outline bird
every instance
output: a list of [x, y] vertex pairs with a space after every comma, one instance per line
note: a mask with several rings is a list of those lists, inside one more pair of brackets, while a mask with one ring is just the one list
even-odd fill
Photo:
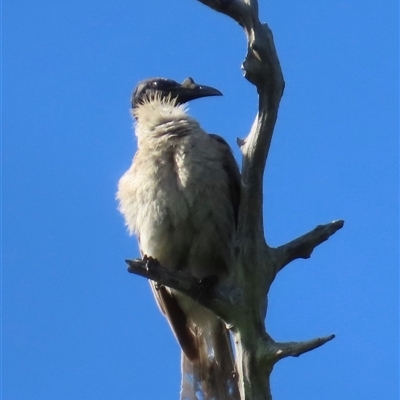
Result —
[[[213, 87], [197, 84], [190, 76], [181, 83], [165, 78], [152, 78], [139, 82], [132, 95], [131, 112], [135, 122], [135, 133], [137, 140], [137, 150], [130, 167], [119, 180], [117, 195], [119, 211], [123, 214], [129, 233], [137, 236], [139, 246], [142, 256], [154, 257], [163, 267], [176, 271], [182, 271], [199, 279], [215, 276], [220, 283], [226, 281], [234, 272], [234, 248], [240, 202], [241, 184], [240, 172], [230, 147], [222, 137], [204, 131], [197, 120], [189, 115], [187, 102], [204, 97], [223, 95]], [[178, 291], [150, 282], [151, 288], [161, 311], [166, 318], [182, 350], [181, 365], [182, 371], [181, 400], [239, 400], [232, 346], [227, 325], [211, 312]]]

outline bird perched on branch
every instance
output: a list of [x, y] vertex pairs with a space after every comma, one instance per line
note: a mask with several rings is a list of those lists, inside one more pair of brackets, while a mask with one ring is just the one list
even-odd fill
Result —
[[[139, 82], [132, 96], [132, 113], [136, 123], [135, 128], [138, 144], [138, 149], [131, 166], [119, 181], [118, 193], [119, 209], [124, 216], [130, 233], [136, 234], [142, 255], [150, 256], [157, 259], [163, 267], [186, 272], [199, 279], [216, 275], [220, 281], [227, 279], [233, 268], [233, 249], [240, 196], [240, 172], [228, 144], [219, 136], [206, 133], [195, 119], [188, 115], [185, 102], [203, 97], [223, 95], [220, 91], [208, 86], [198, 85], [189, 77], [181, 84], [169, 79], [157, 78]], [[182, 384], [181, 399], [229, 400], [238, 399], [238, 391], [234, 371], [234, 360], [229, 334], [223, 322], [212, 313], [184, 295], [166, 287], [157, 287], [151, 282], [152, 289], [159, 306], [167, 319], [182, 349]]]

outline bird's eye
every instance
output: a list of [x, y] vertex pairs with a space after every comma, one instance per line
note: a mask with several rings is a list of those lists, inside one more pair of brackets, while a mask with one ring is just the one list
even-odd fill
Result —
[[157, 88], [158, 84], [158, 82], [157, 81], [153, 81], [151, 84], [151, 85], [153, 88]]

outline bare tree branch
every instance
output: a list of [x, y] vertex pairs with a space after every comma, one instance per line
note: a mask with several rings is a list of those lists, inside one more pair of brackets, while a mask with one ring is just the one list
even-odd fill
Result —
[[277, 273], [293, 260], [300, 258], [306, 259], [310, 257], [314, 249], [319, 245], [330, 238], [333, 234], [344, 226], [344, 220], [338, 220], [327, 224], [318, 226], [313, 230], [286, 244], [278, 247], [276, 250], [279, 263]]
[[269, 378], [273, 363], [284, 357], [291, 355], [298, 355], [318, 347], [335, 336], [298, 343], [275, 343], [265, 330], [264, 322], [267, 310], [267, 298], [269, 289], [278, 271], [295, 258], [308, 257], [314, 248], [343, 226], [343, 222], [339, 221], [320, 227], [296, 240], [276, 249], [271, 248], [265, 243], [263, 221], [263, 175], [281, 99], [284, 89], [284, 81], [271, 30], [267, 24], [261, 24], [258, 17], [258, 0], [198, 0], [217, 11], [223, 13], [234, 19], [244, 29], [247, 39], [247, 53], [243, 64], [244, 76], [256, 86], [259, 97], [258, 112], [250, 132], [246, 138], [238, 141], [243, 154], [242, 171], [242, 192], [237, 239], [238, 264], [233, 282], [240, 289], [243, 296], [240, 306], [235, 306], [232, 331], [235, 337], [238, 370], [242, 400], [272, 398], [269, 383]]
[[198, 0], [202, 3], [221, 13], [228, 15], [243, 27], [248, 41], [247, 54], [243, 63], [244, 76], [256, 86], [259, 97], [258, 113], [250, 133], [245, 139], [239, 142], [243, 153], [242, 179], [245, 189], [242, 199], [243, 218], [239, 229], [243, 237], [263, 237], [263, 203], [262, 199], [263, 177], [265, 165], [277, 116], [280, 101], [284, 88], [284, 81], [271, 30], [267, 25], [260, 22], [258, 16], [258, 2], [254, 0]]
[[192, 276], [181, 271], [174, 271], [163, 266], [156, 260], [146, 256], [142, 259], [126, 260], [128, 272], [135, 274], [154, 281], [159, 285], [163, 285], [176, 290], [184, 294], [211, 311], [227, 323], [228, 325], [233, 323], [232, 319], [231, 310], [241, 302], [241, 291], [231, 285], [220, 284], [212, 279], [200, 280]]
[[335, 338], [334, 334], [328, 336], [314, 339], [308, 341], [298, 342], [292, 342], [280, 343], [276, 342], [272, 347], [275, 347], [276, 349], [274, 356], [276, 362], [283, 358], [290, 356], [294, 357], [298, 357], [303, 354], [310, 351], [315, 349], [321, 346]]

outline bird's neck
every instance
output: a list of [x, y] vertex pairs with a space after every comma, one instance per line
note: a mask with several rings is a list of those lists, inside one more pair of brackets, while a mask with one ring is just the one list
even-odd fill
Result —
[[172, 102], [162, 99], [156, 99], [144, 103], [135, 108], [133, 113], [136, 120], [136, 133], [139, 142], [151, 139], [159, 139], [162, 137], [168, 138], [185, 136], [191, 132], [194, 128], [198, 126], [197, 122], [187, 114], [187, 107], [184, 105], [176, 105]]

